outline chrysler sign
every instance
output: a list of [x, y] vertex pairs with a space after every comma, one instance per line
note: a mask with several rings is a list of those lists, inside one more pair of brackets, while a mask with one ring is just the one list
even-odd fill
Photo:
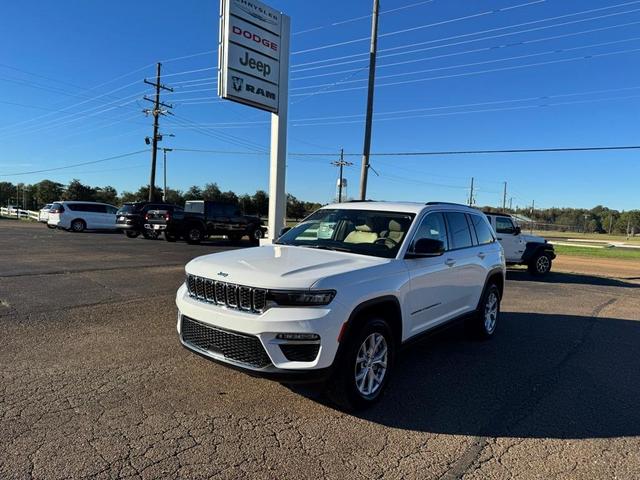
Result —
[[218, 86], [219, 95], [223, 98], [250, 105], [277, 114], [280, 91], [280, 75], [289, 73], [281, 71], [280, 64], [283, 41], [286, 45], [286, 54], [288, 55], [288, 38], [282, 38], [282, 27], [283, 19], [281, 13], [256, 0], [221, 0], [220, 37], [219, 53]]

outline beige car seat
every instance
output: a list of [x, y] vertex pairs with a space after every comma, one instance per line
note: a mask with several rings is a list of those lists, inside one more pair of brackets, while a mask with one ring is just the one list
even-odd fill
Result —
[[394, 220], [390, 220], [388, 226], [388, 230], [381, 232], [380, 238], [387, 238], [395, 242], [395, 244], [399, 244], [402, 240], [405, 233], [402, 229], [402, 225], [398, 222]]
[[372, 231], [371, 227], [367, 225], [357, 225], [354, 231], [350, 232], [344, 240], [344, 243], [352, 243], [356, 244], [361, 243], [371, 243], [375, 242], [378, 238], [378, 234]]

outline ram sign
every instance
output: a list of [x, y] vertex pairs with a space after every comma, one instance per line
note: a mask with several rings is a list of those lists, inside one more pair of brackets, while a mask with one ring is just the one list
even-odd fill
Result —
[[255, 0], [221, 0], [218, 90], [221, 97], [278, 114], [281, 81], [280, 75], [289, 73], [280, 69], [281, 54], [288, 54], [288, 35], [282, 36], [283, 19], [281, 13]]

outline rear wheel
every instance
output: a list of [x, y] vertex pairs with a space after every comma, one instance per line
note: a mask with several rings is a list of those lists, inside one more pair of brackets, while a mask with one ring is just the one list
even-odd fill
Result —
[[547, 274], [551, 270], [552, 262], [551, 258], [545, 253], [540, 253], [534, 257], [528, 265], [528, 269], [531, 274], [539, 276], [543, 276]]
[[76, 232], [76, 233], [84, 231], [86, 228], [86, 224], [83, 220], [79, 219], [75, 219], [77, 220], [72, 221], [70, 225], [70, 229], [72, 232]]
[[139, 232], [130, 230], [126, 230], [128, 231], [125, 231], [125, 235], [129, 238], [135, 238], [139, 236]]
[[263, 234], [261, 229], [259, 227], [255, 229], [249, 234], [249, 235], [251, 243], [254, 245], [259, 245], [259, 241], [263, 238]]
[[330, 382], [330, 388], [327, 393], [330, 399], [341, 408], [348, 410], [354, 410], [366, 408], [372, 405], [380, 398], [388, 381], [395, 356], [395, 345], [390, 327], [386, 321], [380, 318], [375, 317], [366, 321], [354, 336], [348, 339], [344, 347], [344, 352], [338, 360], [334, 375]]
[[147, 239], [153, 240], [158, 239], [159, 235], [159, 233], [155, 231], [151, 230], [146, 230], [142, 233], [144, 238]]
[[54, 225], [51, 225], [47, 223], [47, 227], [51, 229], [53, 229], [58, 228]]
[[193, 244], [199, 244], [203, 240], [204, 236], [204, 230], [199, 225], [193, 225], [188, 227], [185, 237], [188, 243]]
[[496, 329], [500, 314], [500, 291], [498, 287], [495, 283], [490, 283], [484, 293], [478, 310], [472, 318], [467, 321], [467, 328], [476, 338], [485, 339], [491, 338], [494, 334]]
[[172, 232], [165, 230], [164, 235], [165, 240], [169, 242], [176, 242], [176, 241], [178, 237]]

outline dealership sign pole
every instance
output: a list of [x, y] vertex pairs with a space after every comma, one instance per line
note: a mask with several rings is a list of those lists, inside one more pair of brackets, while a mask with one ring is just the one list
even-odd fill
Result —
[[268, 237], [274, 240], [285, 223], [286, 205], [285, 177], [286, 171], [289, 52], [290, 18], [260, 2], [255, 0], [221, 0], [218, 82], [219, 97], [271, 112], [271, 132]]

